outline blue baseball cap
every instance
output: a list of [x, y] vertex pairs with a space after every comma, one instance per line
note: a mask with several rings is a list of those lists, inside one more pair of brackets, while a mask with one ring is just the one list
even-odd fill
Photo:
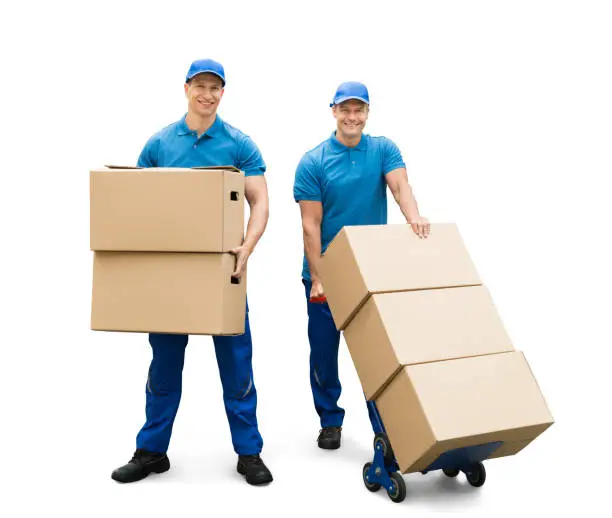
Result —
[[359, 100], [369, 105], [370, 104], [368, 91], [366, 86], [359, 82], [344, 82], [338, 87], [332, 103], [329, 105], [331, 107], [351, 99]]
[[201, 60], [197, 60], [192, 63], [187, 74], [186, 78], [186, 82], [190, 81], [193, 77], [201, 73], [210, 73], [215, 75], [219, 77], [222, 81], [224, 87], [226, 82], [224, 70], [223, 66], [219, 63], [211, 59], [203, 59]]

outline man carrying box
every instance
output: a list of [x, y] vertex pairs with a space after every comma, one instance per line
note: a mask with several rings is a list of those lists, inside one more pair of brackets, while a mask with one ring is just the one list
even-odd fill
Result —
[[[268, 195], [265, 177], [265, 164], [258, 148], [248, 136], [221, 120], [216, 113], [224, 92], [225, 80], [224, 69], [220, 63], [206, 59], [195, 61], [191, 66], [186, 77], [185, 94], [188, 101], [188, 112], [182, 119], [166, 127], [148, 140], [137, 162], [140, 167], [183, 167], [232, 165], [245, 172], [245, 195], [250, 207], [250, 217], [244, 242], [241, 246], [231, 251], [236, 257], [235, 277], [242, 277], [248, 259], [265, 229], [268, 218]], [[189, 335], [161, 334], [149, 334], [149, 340], [153, 353], [146, 386], [146, 422], [137, 436], [137, 449], [132, 459], [125, 465], [112, 472], [112, 479], [121, 482], [134, 482], [154, 473], [166, 472], [171, 465], [166, 454], [181, 395], [183, 362]], [[234, 449], [238, 455], [237, 469], [249, 484], [257, 485], [272, 482], [272, 475], [260, 457], [263, 441], [258, 429], [256, 414], [257, 399], [252, 370], [252, 345], [247, 306], [245, 320], [245, 332], [240, 336], [213, 336], [217, 361], [223, 388], [223, 396]]]
[[[337, 330], [329, 307], [325, 300], [324, 291], [319, 274], [319, 263], [321, 255], [342, 227], [349, 225], [374, 225], [387, 223], [386, 185], [390, 189], [408, 223], [419, 237], [426, 238], [431, 230], [427, 219], [420, 216], [400, 151], [392, 141], [384, 137], [373, 137], [363, 133], [369, 112], [369, 94], [364, 84], [354, 82], [340, 84], [331, 105], [337, 124], [336, 131], [326, 140], [305, 154], [297, 167], [294, 186], [294, 199], [299, 202], [302, 220], [305, 255], [302, 274], [307, 299], [308, 333], [311, 350], [310, 361], [310, 377], [315, 407], [320, 419], [322, 428], [318, 438], [318, 447], [325, 449], [340, 448], [341, 431], [345, 411], [337, 404], [341, 391], [341, 386], [338, 376], [338, 353], [340, 334]], [[375, 433], [382, 431], [377, 412], [373, 404], [368, 404], [369, 416]]]

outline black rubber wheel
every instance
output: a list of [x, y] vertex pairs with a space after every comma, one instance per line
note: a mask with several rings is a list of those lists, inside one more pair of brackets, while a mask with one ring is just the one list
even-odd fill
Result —
[[466, 474], [467, 480], [470, 485], [474, 487], [481, 487], [485, 483], [486, 477], [486, 471], [484, 465], [480, 462], [475, 464], [474, 464]]
[[445, 468], [441, 471], [448, 477], [453, 478], [457, 477], [460, 472], [461, 471], [457, 468]]
[[383, 457], [387, 463], [393, 462], [394, 458], [394, 454], [389, 441], [386, 435], [382, 433], [376, 433], [373, 444], [375, 451], [380, 447], [382, 451]]
[[363, 481], [366, 487], [369, 491], [374, 492], [378, 491], [381, 487], [382, 486], [378, 483], [370, 483], [367, 478], [368, 473], [373, 463], [369, 462], [364, 465], [362, 472]]
[[401, 474], [397, 472], [390, 473], [391, 483], [391, 487], [387, 487], [387, 493], [389, 497], [393, 502], [398, 503], [402, 502], [406, 496], [406, 487], [405, 482]]

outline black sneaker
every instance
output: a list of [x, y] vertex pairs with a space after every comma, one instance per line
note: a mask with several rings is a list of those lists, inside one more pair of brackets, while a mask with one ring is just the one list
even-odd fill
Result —
[[151, 473], [162, 473], [168, 471], [170, 467], [169, 459], [165, 453], [152, 453], [138, 448], [129, 462], [113, 471], [111, 476], [113, 480], [124, 483], [133, 482], [140, 480], [146, 477]]
[[320, 432], [317, 442], [319, 447], [323, 449], [332, 450], [340, 448], [341, 440], [341, 427], [324, 427]]
[[238, 473], [245, 475], [247, 483], [254, 485], [260, 485], [272, 482], [273, 478], [271, 473], [262, 460], [259, 455], [248, 455], [244, 456], [240, 455], [238, 459], [237, 469]]

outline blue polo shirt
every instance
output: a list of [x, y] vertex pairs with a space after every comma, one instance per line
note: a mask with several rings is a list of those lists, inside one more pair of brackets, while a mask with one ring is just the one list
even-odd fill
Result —
[[184, 118], [164, 128], [149, 139], [141, 153], [137, 164], [141, 167], [184, 167], [232, 165], [245, 172], [245, 176], [260, 175], [264, 174], [266, 167], [260, 152], [252, 139], [217, 116], [212, 126], [198, 138], [197, 132], [192, 130], [187, 125]]
[[[334, 132], [331, 137], [304, 155], [297, 168], [294, 185], [294, 198], [296, 202], [303, 200], [318, 201], [322, 203], [323, 213], [321, 228], [322, 253], [344, 225], [370, 225], [387, 223], [386, 174], [405, 165], [398, 147], [389, 139], [384, 137], [375, 137], [363, 134], [358, 146], [349, 148], [338, 141]], [[306, 257], [304, 255], [302, 277], [310, 281], [310, 274]]]

